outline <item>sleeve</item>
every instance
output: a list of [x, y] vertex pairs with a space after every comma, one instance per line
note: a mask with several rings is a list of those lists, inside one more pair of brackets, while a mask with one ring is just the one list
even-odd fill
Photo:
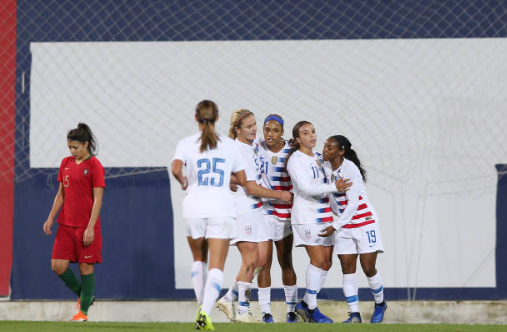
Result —
[[294, 184], [302, 192], [308, 195], [313, 196], [319, 195], [326, 194], [337, 191], [334, 183], [324, 183], [317, 185], [311, 185], [312, 179], [310, 173], [306, 171], [305, 166], [298, 161], [291, 157], [289, 160], [287, 167], [287, 170], [290, 176], [294, 187]]
[[62, 181], [62, 171], [63, 169], [67, 158], [64, 158], [61, 163], [58, 174], [57, 179], [57, 181], [61, 183]]
[[244, 160], [245, 164], [245, 171], [247, 179], [247, 183], [249, 181], [256, 181], [257, 178], [255, 170], [255, 162], [251, 155], [240, 155], [240, 158]]
[[175, 160], [181, 160], [186, 166], [187, 161], [186, 150], [184, 147], [184, 141], [182, 140], [180, 140], [177, 145], [175, 153], [173, 158], [172, 159], [171, 163]]
[[[338, 219], [333, 222], [332, 226], [337, 230], [339, 230], [343, 226], [349, 223], [357, 210], [359, 203], [359, 184], [362, 180], [358, 169], [354, 169], [353, 174], [350, 174], [350, 179], [352, 179], [353, 184], [346, 193], [346, 196], [348, 201], [346, 207]], [[348, 175], [344, 175], [345, 179], [349, 177]]]
[[94, 159], [94, 160], [91, 164], [91, 169], [92, 187], [95, 188], [104, 188], [106, 187], [105, 182], [105, 171], [103, 167], [98, 159]]
[[231, 171], [234, 173], [238, 172], [242, 170], [246, 170], [247, 166], [246, 161], [239, 152], [238, 150], [235, 142], [231, 140], [229, 145], [228, 143], [228, 148], [232, 157], [232, 162], [233, 160]]

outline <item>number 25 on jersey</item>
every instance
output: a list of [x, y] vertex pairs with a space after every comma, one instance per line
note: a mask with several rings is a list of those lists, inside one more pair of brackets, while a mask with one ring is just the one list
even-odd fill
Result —
[[201, 159], [197, 160], [198, 172], [198, 186], [206, 186], [210, 185], [212, 186], [219, 187], [223, 186], [224, 182], [224, 171], [220, 167], [221, 163], [225, 164], [225, 159], [221, 158], [213, 158], [212, 160], [208, 159]]

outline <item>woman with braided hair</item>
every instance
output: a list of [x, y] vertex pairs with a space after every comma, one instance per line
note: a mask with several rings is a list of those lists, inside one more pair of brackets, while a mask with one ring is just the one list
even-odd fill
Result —
[[342, 323], [362, 323], [359, 309], [358, 292], [358, 285], [356, 273], [356, 267], [358, 255], [363, 270], [368, 280], [375, 302], [374, 311], [370, 323], [382, 323], [387, 306], [384, 299], [382, 278], [376, 269], [377, 254], [384, 252], [378, 217], [375, 210], [369, 201], [365, 189], [366, 173], [359, 159], [350, 142], [345, 136], [335, 135], [326, 140], [323, 151], [323, 158], [325, 162], [326, 173], [330, 175], [330, 180], [345, 178], [351, 178], [352, 185], [346, 193], [332, 193], [330, 197], [332, 210], [338, 217], [320, 236], [332, 238], [331, 234], [336, 231], [334, 253], [338, 255], [342, 267], [343, 277], [343, 291], [350, 309], [349, 318]]

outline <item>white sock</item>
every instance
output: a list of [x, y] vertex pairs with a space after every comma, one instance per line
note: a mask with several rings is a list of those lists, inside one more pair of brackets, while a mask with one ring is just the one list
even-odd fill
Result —
[[323, 286], [323, 285], [325, 282], [327, 277], [328, 271], [326, 271], [322, 269], [321, 268], [321, 272], [320, 285], [318, 291], [319, 293]]
[[202, 304], [204, 293], [204, 287], [206, 280], [207, 264], [202, 261], [195, 261], [192, 265], [191, 272], [191, 278], [198, 305], [198, 306]]
[[370, 288], [374, 297], [375, 303], [379, 304], [383, 302], [384, 300], [383, 281], [381, 276], [378, 272], [372, 277], [367, 278], [369, 285]]
[[312, 310], [317, 307], [317, 295], [321, 282], [321, 269], [309, 264], [307, 269], [306, 280], [306, 292], [303, 299], [308, 305], [308, 309]]
[[237, 281], [238, 287], [238, 314], [243, 314], [247, 312], [250, 308], [249, 298], [250, 290], [252, 283]]
[[234, 281], [233, 285], [229, 288], [227, 292], [224, 296], [224, 299], [228, 302], [233, 302], [237, 300], [238, 298], [238, 282], [236, 281]]
[[358, 287], [358, 282], [357, 278], [356, 273], [351, 274], [343, 274], [343, 291], [346, 298], [347, 303], [349, 306], [351, 312], [359, 312]]
[[270, 297], [271, 293], [271, 287], [261, 288], [259, 286], [258, 291], [258, 300], [260, 309], [263, 314], [266, 313], [270, 313], [271, 315]]
[[295, 307], [297, 303], [297, 285], [288, 286], [284, 285], [284, 291], [286, 299], [287, 311], [288, 312], [293, 312], [295, 311]]
[[223, 273], [220, 269], [214, 268], [208, 272], [208, 277], [205, 286], [204, 290], [204, 294], [202, 306], [202, 311], [209, 315], [220, 293], [222, 281], [223, 281]]

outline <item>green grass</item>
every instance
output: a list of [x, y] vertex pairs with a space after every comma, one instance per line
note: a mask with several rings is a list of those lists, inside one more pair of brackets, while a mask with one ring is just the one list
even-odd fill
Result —
[[[507, 326], [503, 325], [459, 325], [437, 324], [382, 324], [378, 325], [362, 324], [350, 325], [332, 324], [248, 324], [216, 323], [214, 324], [216, 331], [223, 332], [234, 332], [238, 331], [245, 332], [253, 331], [258, 332], [267, 331], [286, 332], [284, 331], [305, 332], [310, 332], [314, 331], [318, 332], [337, 331], [341, 332], [354, 331], [397, 332], [410, 332], [414, 331], [429, 332], [439, 331], [452, 332], [475, 332], [498, 331], [507, 331]], [[0, 321], [0, 331], [4, 332], [24, 332], [28, 331], [47, 332], [87, 331], [100, 332], [130, 331], [134, 332], [179, 331], [195, 331], [194, 325], [190, 323], [133, 323], [99, 322], [70, 323], [64, 322], [39, 322], [17, 321]]]

